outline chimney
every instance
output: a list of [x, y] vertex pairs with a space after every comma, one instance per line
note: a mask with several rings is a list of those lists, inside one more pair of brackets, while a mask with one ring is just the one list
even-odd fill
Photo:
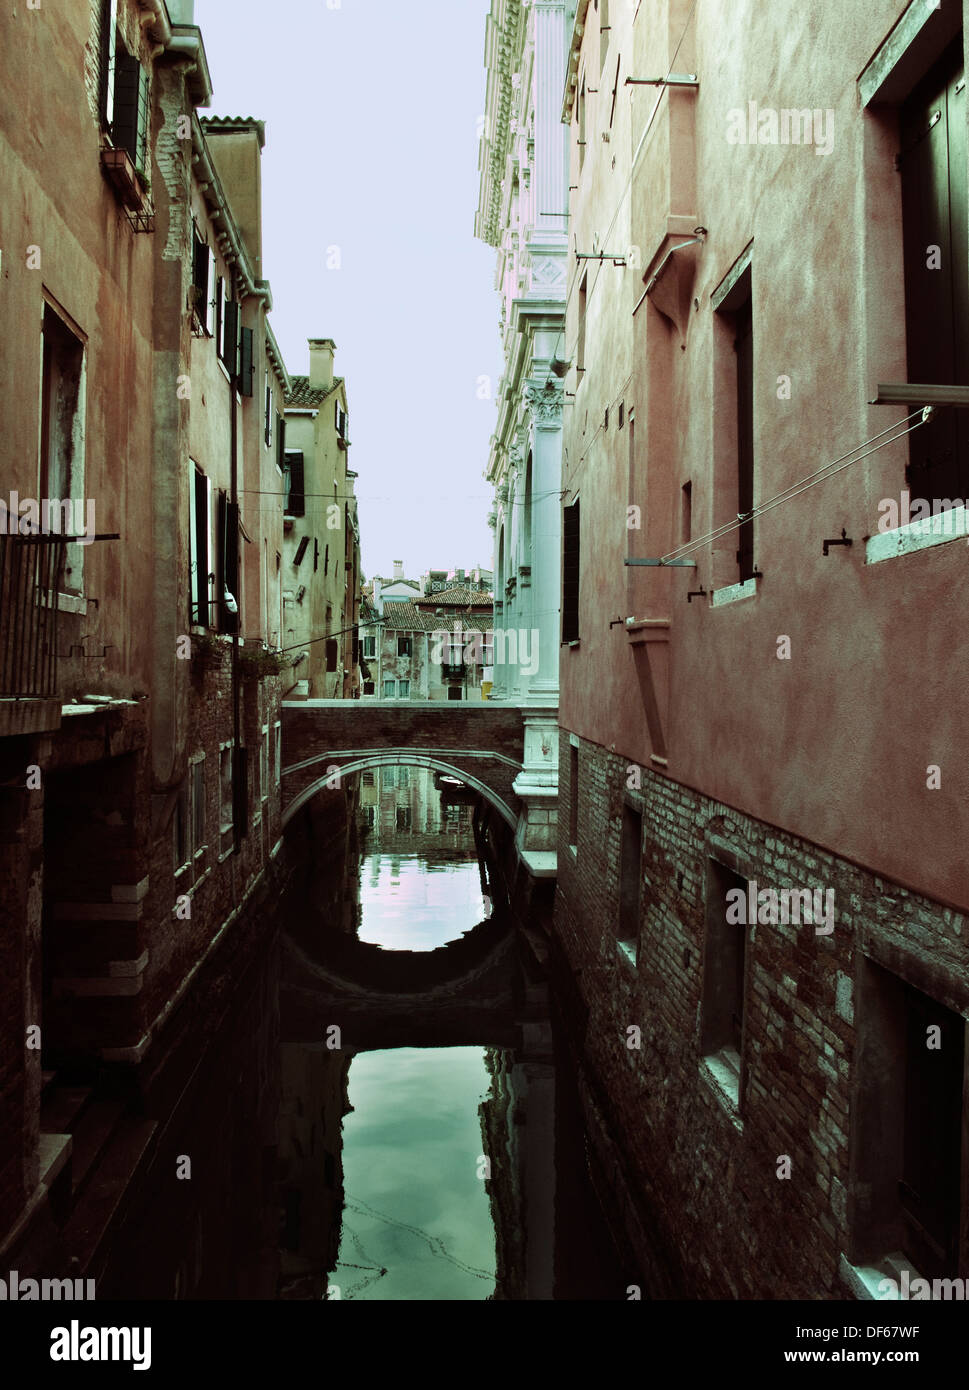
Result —
[[310, 361], [309, 385], [313, 387], [329, 390], [332, 386], [334, 374], [333, 370], [336, 345], [332, 339], [309, 339]]
[[404, 577], [404, 569], [403, 562], [399, 560], [393, 561], [394, 567], [394, 580], [402, 580]]

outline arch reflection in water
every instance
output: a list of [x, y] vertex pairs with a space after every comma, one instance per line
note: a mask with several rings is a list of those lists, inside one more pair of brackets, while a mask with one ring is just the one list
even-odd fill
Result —
[[361, 774], [360, 801], [360, 837], [364, 860], [361, 866], [359, 940], [391, 948], [417, 951], [432, 950], [463, 935], [491, 913], [491, 898], [475, 845], [472, 820], [475, 792], [455, 780], [421, 767], [377, 767]]

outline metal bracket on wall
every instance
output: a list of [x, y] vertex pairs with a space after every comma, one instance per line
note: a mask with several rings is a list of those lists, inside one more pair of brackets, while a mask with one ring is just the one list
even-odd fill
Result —
[[851, 547], [853, 543], [852, 539], [846, 537], [846, 529], [842, 527], [841, 537], [837, 539], [825, 539], [823, 542], [823, 554], [826, 558], [829, 554], [829, 547], [836, 546]]

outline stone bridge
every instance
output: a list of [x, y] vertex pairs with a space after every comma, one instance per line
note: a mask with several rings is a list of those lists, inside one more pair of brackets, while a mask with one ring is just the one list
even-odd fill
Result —
[[282, 716], [282, 809], [284, 826], [313, 795], [332, 781], [336, 768], [342, 778], [368, 768], [402, 764], [425, 766], [456, 777], [478, 791], [515, 831], [523, 807], [513, 784], [523, 769], [525, 724], [521, 707], [486, 702], [424, 702], [376, 701], [371, 699], [284, 702]]

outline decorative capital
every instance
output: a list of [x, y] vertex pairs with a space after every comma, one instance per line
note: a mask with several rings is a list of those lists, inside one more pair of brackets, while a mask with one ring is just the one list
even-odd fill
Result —
[[541, 386], [530, 384], [525, 387], [524, 398], [536, 421], [551, 426], [560, 425], [564, 403], [564, 387], [562, 382], [553, 379]]

